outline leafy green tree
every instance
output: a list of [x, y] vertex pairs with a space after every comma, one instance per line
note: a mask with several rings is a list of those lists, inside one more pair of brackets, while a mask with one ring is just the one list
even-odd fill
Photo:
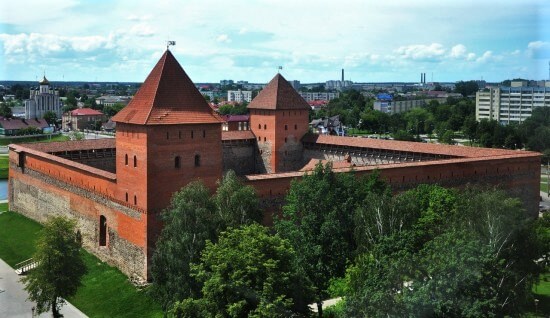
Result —
[[151, 270], [152, 282], [151, 293], [161, 304], [164, 310], [168, 311], [176, 301], [200, 295], [201, 286], [191, 275], [190, 263], [199, 261], [200, 253], [208, 240], [214, 240], [216, 236], [216, 228], [219, 223], [215, 205], [210, 196], [208, 188], [202, 183], [197, 181], [191, 183], [175, 194], [172, 198], [170, 206], [161, 214], [165, 225], [156, 244], [155, 252], [152, 259]]
[[48, 112], [44, 113], [43, 117], [46, 121], [47, 123], [51, 125], [54, 124], [54, 126], [57, 122], [57, 115], [52, 111], [46, 111]]
[[[477, 187], [466, 189], [458, 193], [435, 186], [421, 186], [398, 196], [405, 196], [401, 202], [411, 202], [408, 209], [421, 212], [413, 213], [408, 220], [403, 218], [406, 213], [398, 203], [390, 200], [371, 209], [379, 214], [375, 219], [387, 220], [370, 225], [375, 239], [368, 241], [367, 248], [361, 249], [355, 264], [347, 270], [348, 294], [346, 298], [346, 310], [349, 316], [384, 316], [441, 317], [477, 317], [490, 315], [499, 316], [518, 316], [531, 300], [531, 287], [542, 268], [536, 262], [545, 252], [545, 245], [540, 243], [545, 237], [544, 231], [534, 230], [532, 221], [525, 216], [519, 200], [510, 198], [502, 191]], [[360, 229], [369, 228], [368, 216], [363, 224], [357, 224]], [[388, 227], [390, 220], [395, 226]], [[358, 244], [366, 244], [359, 240]]]
[[479, 87], [475, 80], [474, 82], [473, 80], [471, 81], [460, 81], [455, 84], [455, 92], [462, 94], [465, 97], [475, 94], [478, 91]]
[[330, 279], [343, 276], [346, 264], [350, 259], [355, 248], [355, 243], [353, 235], [353, 212], [369, 192], [376, 191], [381, 194], [387, 189], [386, 185], [378, 180], [378, 173], [374, 173], [367, 178], [357, 178], [352, 174], [334, 174], [330, 163], [325, 166], [319, 163], [311, 174], [305, 176], [299, 181], [293, 181], [286, 199], [286, 204], [283, 208], [282, 218], [275, 221], [275, 228], [279, 234], [290, 241], [297, 254], [298, 265], [305, 276], [313, 284], [319, 316], [322, 316], [322, 302], [328, 295], [327, 291]]
[[453, 131], [449, 130], [446, 130], [443, 134], [439, 136], [438, 141], [445, 144], [449, 144], [451, 145], [455, 143], [453, 139], [454, 138], [454, 134]]
[[110, 117], [114, 116], [115, 115], [126, 106], [126, 105], [119, 103], [115, 103], [115, 104], [111, 106], [109, 105], [104, 106], [103, 109], [104, 114], [105, 114]]
[[41, 231], [37, 244], [37, 250], [32, 259], [40, 264], [26, 276], [22, 280], [25, 284], [25, 289], [29, 294], [29, 299], [36, 302], [36, 308], [38, 313], [42, 313], [51, 309], [54, 317], [62, 317], [59, 311], [65, 299], [75, 294], [78, 288], [81, 284], [81, 279], [86, 272], [86, 268], [80, 254], [80, 250], [81, 244], [76, 231], [76, 222], [63, 217], [52, 217], [45, 223], [44, 227]]
[[9, 103], [5, 102], [2, 102], [0, 106], [0, 116], [4, 117], [5, 118], [12, 118], [13, 116], [12, 110]]
[[203, 298], [196, 300], [186, 300], [175, 308], [176, 313], [181, 312], [181, 316], [190, 317], [194, 314], [199, 313], [207, 317], [288, 317], [297, 314], [305, 314], [309, 311], [307, 304], [308, 287], [295, 266], [295, 253], [289, 242], [276, 235], [270, 235], [268, 229], [258, 224], [253, 224], [221, 233], [218, 243], [208, 242], [201, 256], [200, 263], [193, 265], [193, 276], [203, 284], [202, 292]]
[[466, 117], [463, 124], [462, 129], [463, 133], [467, 136], [471, 144], [473, 142], [477, 139], [477, 135], [476, 135], [478, 123], [475, 119], [475, 116], [469, 115], [471, 116]]
[[242, 225], [249, 224], [254, 222], [261, 223], [263, 215], [259, 207], [259, 200], [253, 187], [244, 185], [238, 178], [236, 174], [233, 170], [229, 170], [218, 184], [218, 187], [214, 199], [217, 208], [218, 216], [222, 224], [221, 229], [229, 227], [238, 227]]

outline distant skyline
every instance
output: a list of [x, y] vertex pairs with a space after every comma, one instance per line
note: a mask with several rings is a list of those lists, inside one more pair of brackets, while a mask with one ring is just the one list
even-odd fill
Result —
[[289, 80], [299, 80], [306, 83], [340, 79], [341, 69], [345, 68], [346, 78], [355, 82], [418, 81], [423, 71], [427, 79], [442, 82], [477, 79], [500, 81], [519, 77], [537, 80], [548, 79], [550, 55], [550, 1], [544, 0], [458, 0], [448, 1], [424, 0], [364, 1], [287, 0], [229, 1], [208, 0], [194, 1], [159, 0], [155, 1], [123, 0], [80, 1], [76, 0], [23, 0], [0, 2], [0, 80], [37, 80], [45, 73], [50, 81], [142, 82], [165, 50], [167, 40], [177, 41], [171, 50], [194, 82], [218, 82], [223, 79], [242, 80], [266, 84], [276, 73], [279, 65], [283, 66], [281, 73]]

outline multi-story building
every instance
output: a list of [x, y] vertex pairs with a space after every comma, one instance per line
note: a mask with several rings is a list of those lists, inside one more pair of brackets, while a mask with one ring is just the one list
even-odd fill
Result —
[[106, 116], [102, 112], [89, 108], [81, 108], [79, 109], [73, 110], [63, 114], [62, 123], [62, 128], [65, 130], [74, 130], [95, 129], [97, 125], [97, 121], [102, 123], [106, 121]]
[[133, 97], [129, 96], [122, 96], [107, 95], [103, 96], [97, 97], [95, 101], [97, 105], [110, 106], [112, 106], [118, 103], [119, 104], [127, 105], [131, 99]]
[[252, 91], [233, 90], [229, 90], [227, 93], [227, 101], [230, 102], [236, 102], [241, 103], [245, 101], [249, 103], [252, 99]]
[[62, 112], [62, 104], [60, 100], [59, 93], [56, 89], [50, 88], [50, 84], [45, 75], [39, 83], [39, 89], [31, 88], [30, 93], [30, 98], [24, 101], [25, 109], [25, 119], [43, 118], [44, 114], [49, 111], [54, 112], [60, 119]]
[[550, 106], [550, 82], [547, 82], [545, 86], [532, 87], [518, 86], [514, 83], [514, 87], [494, 87], [490, 88], [486, 91], [481, 91], [476, 93], [476, 120], [487, 119], [497, 120], [502, 124], [517, 123], [521, 123], [531, 116], [533, 110], [537, 107], [546, 107]]
[[328, 101], [339, 97], [340, 94], [337, 92], [299, 92], [300, 96], [306, 100], [308, 102], [321, 100], [322, 101]]

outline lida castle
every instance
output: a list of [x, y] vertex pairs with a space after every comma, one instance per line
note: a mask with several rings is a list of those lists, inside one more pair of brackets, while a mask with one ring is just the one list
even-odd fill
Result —
[[318, 162], [332, 161], [334, 172], [345, 172], [353, 169], [358, 176], [378, 169], [382, 178], [391, 185], [394, 191], [402, 191], [422, 183], [436, 183], [445, 186], [459, 187], [469, 183], [498, 184], [523, 201], [527, 213], [536, 215], [540, 177], [540, 154], [532, 152], [477, 148], [308, 134], [309, 106], [281, 75], [277, 74], [249, 105], [251, 131], [222, 131], [222, 120], [209, 106], [171, 52], [166, 50], [130, 103], [112, 119], [117, 123], [116, 138], [34, 144], [13, 144], [9, 146], [9, 208], [43, 223], [50, 215], [65, 215], [77, 221], [85, 248], [103, 260], [115, 265], [128, 275], [148, 279], [148, 265], [153, 255], [156, 239], [161, 229], [160, 213], [169, 204], [172, 194], [194, 180], [202, 180], [213, 192], [224, 171], [232, 169], [248, 184], [256, 188], [265, 212], [264, 223], [271, 224], [273, 214], [280, 209], [292, 179], [300, 178]]

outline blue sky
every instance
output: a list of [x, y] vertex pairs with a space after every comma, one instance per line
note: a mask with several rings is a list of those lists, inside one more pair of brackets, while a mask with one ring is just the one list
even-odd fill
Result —
[[342, 68], [346, 69], [346, 78], [356, 82], [397, 81], [419, 81], [421, 71], [427, 73], [427, 81], [450, 81], [481, 79], [499, 81], [510, 78], [548, 79], [550, 55], [550, 1], [544, 0], [415, 0], [345, 0], [339, 1], [311, 0], [234, 0], [230, 1], [208, 0], [161, 0], [151, 1], [129, 0], [47, 0], [22, 0], [0, 2], [0, 80], [34, 80], [44, 72], [51, 81], [143, 81], [165, 49], [165, 40], [175, 40], [177, 44], [172, 51], [194, 82], [217, 82], [221, 79], [245, 80], [262, 83], [269, 81], [277, 71], [279, 65], [283, 66], [282, 74], [289, 80], [296, 79], [306, 83], [338, 79]]

